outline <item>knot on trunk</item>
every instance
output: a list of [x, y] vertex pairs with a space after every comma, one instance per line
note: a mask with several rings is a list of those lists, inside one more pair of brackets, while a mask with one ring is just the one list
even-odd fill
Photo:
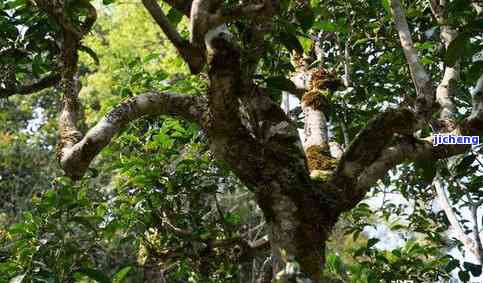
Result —
[[303, 95], [302, 99], [302, 103], [304, 107], [311, 107], [316, 110], [323, 111], [325, 115], [329, 110], [329, 102], [328, 97], [331, 93], [335, 91], [341, 86], [342, 86], [342, 82], [337, 78], [335, 72], [329, 72], [323, 68], [319, 68], [311, 71], [311, 79], [309, 83], [309, 90]]
[[336, 74], [334, 71], [330, 72], [323, 68], [319, 68], [312, 71], [311, 76], [311, 80], [309, 86], [310, 86], [310, 90], [328, 90], [332, 92], [343, 86], [341, 80], [337, 78]]

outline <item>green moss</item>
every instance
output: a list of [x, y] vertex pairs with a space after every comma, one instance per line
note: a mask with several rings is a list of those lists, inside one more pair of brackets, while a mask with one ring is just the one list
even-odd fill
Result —
[[332, 171], [320, 170], [314, 170], [310, 172], [310, 176], [312, 180], [322, 182], [326, 182], [332, 174]]

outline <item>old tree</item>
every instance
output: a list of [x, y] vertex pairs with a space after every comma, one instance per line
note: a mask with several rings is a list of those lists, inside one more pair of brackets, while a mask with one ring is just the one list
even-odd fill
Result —
[[[171, 91], [168, 84], [162, 89], [133, 94], [112, 109], [89, 129], [85, 130], [83, 107], [79, 95], [86, 70], [79, 64], [79, 53], [87, 54], [98, 60], [86, 37], [93, 36], [106, 40], [102, 30], [96, 28], [99, 13], [108, 10], [113, 1], [23, 0], [0, 2], [2, 10], [0, 25], [0, 97], [5, 99], [35, 93], [53, 87], [62, 95], [58, 118], [57, 160], [65, 175], [75, 181], [83, 179], [97, 155], [133, 121], [158, 116], [171, 116], [197, 124], [216, 160], [227, 166], [253, 194], [267, 224], [269, 245], [263, 239], [256, 243], [237, 240], [246, 252], [257, 249], [270, 249], [271, 255], [264, 268], [272, 271], [259, 277], [260, 282], [324, 282], [321, 272], [325, 262], [325, 245], [334, 226], [341, 214], [354, 208], [374, 185], [398, 165], [424, 161], [427, 185], [436, 188], [450, 223], [459, 226], [441, 188], [440, 181], [454, 157], [472, 151], [469, 145], [432, 145], [432, 135], [442, 133], [481, 136], [483, 132], [483, 80], [481, 59], [482, 3], [476, 0], [386, 1], [291, 1], [261, 0], [257, 1], [167, 0], [163, 3], [153, 0], [132, 1], [134, 6], [141, 4], [163, 33], [189, 68], [191, 75], [207, 83], [204, 93], [193, 95]], [[483, 251], [478, 234], [474, 239], [460, 229], [461, 242], [481, 261]], [[181, 229], [168, 223], [173, 233], [190, 234], [190, 229]], [[301, 102], [296, 108], [289, 100]]]

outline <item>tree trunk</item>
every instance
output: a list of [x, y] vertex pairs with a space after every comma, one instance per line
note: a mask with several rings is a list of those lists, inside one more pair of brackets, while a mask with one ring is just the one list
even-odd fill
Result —
[[323, 252], [328, 233], [337, 217], [324, 208], [322, 200], [327, 198], [321, 192], [320, 183], [314, 184], [310, 177], [304, 151], [298, 133], [297, 126], [267, 94], [249, 78], [244, 78], [240, 71], [239, 51], [222, 38], [221, 32], [211, 40], [207, 40], [209, 52], [209, 74], [210, 84], [208, 102], [210, 113], [206, 126], [211, 148], [218, 160], [228, 164], [237, 176], [250, 188], [254, 191], [259, 205], [270, 228], [270, 241], [272, 253], [273, 282], [291, 282], [296, 279], [302, 282], [320, 282], [324, 258]]
[[160, 264], [155, 261], [157, 260], [149, 260], [149, 262], [146, 262], [143, 267], [143, 272], [144, 276], [143, 281], [149, 283], [167, 283], [164, 276], [164, 270]]
[[287, 282], [291, 279], [297, 278], [310, 279], [314, 282], [319, 282], [324, 262], [324, 252], [326, 236], [312, 223], [301, 223], [296, 218], [289, 220], [282, 215], [269, 223], [270, 227], [270, 234], [271, 248], [273, 260], [273, 272], [276, 282]]
[[311, 193], [312, 187], [303, 184], [299, 186], [293, 185], [285, 188], [276, 181], [271, 181], [268, 195], [265, 190], [259, 190], [257, 194], [258, 202], [264, 212], [265, 217], [269, 225], [273, 275], [274, 282], [290, 282], [294, 279], [305, 280], [300, 282], [320, 282], [324, 261], [325, 243], [337, 217], [332, 216], [324, 221], [324, 215], [328, 215], [321, 208], [319, 195]]

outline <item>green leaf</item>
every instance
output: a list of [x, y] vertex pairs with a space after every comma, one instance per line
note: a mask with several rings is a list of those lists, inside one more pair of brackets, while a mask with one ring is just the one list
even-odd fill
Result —
[[477, 277], [481, 275], [482, 273], [482, 265], [475, 264], [468, 262], [464, 262], [463, 265], [466, 270], [470, 271], [473, 276]]
[[89, 47], [83, 45], [79, 47], [79, 51], [85, 52], [87, 54], [91, 57], [96, 65], [100, 65], [100, 62], [98, 57], [94, 50]]
[[468, 282], [470, 280], [470, 276], [468, 272], [469, 271], [464, 271], [462, 270], [458, 272], [458, 276], [460, 280], [464, 282]]
[[102, 2], [104, 5], [108, 5], [113, 3], [116, 1], [114, 0], [102, 0]]
[[471, 180], [468, 186], [471, 192], [472, 191], [478, 192], [481, 187], [482, 189], [483, 185], [483, 176], [474, 176]]
[[44, 68], [43, 64], [44, 65], [40, 57], [41, 56], [35, 56], [33, 60], [32, 61], [32, 70], [33, 74], [37, 75], [37, 76], [42, 74], [43, 73], [45, 68]]
[[297, 37], [303, 48], [306, 53], [310, 53], [310, 50], [312, 46], [312, 39], [306, 37], [298, 36]]
[[387, 15], [392, 16], [392, 14], [390, 8], [389, 0], [381, 0], [381, 3], [383, 7], [387, 14]]
[[388, 264], [389, 262], [389, 260], [382, 254], [378, 254], [375, 256], [377, 263], [378, 261], [380, 265], [382, 263], [384, 264]]
[[476, 158], [476, 155], [472, 154], [464, 157], [455, 168], [458, 175], [464, 174], [468, 168], [474, 162]]
[[483, 32], [483, 19], [481, 18], [477, 18], [472, 21], [471, 21], [462, 29], [465, 31], [470, 32], [473, 34], [475, 34]]
[[461, 33], [450, 43], [446, 51], [445, 57], [444, 59], [444, 63], [449, 66], [454, 66], [459, 59], [465, 54], [466, 54], [468, 49], [467, 46], [469, 42], [470, 37], [470, 33]]
[[400, 258], [402, 255], [400, 250], [398, 249], [396, 249], [391, 252], [394, 256], [395, 256]]
[[149, 54], [143, 58], [143, 63], [147, 63], [156, 59], [159, 58], [160, 54], [156, 52], [154, 52]]
[[170, 9], [167, 15], [168, 20], [170, 21], [172, 25], [176, 27], [181, 20], [183, 16], [183, 14], [177, 10], [175, 9]]
[[381, 240], [376, 238], [372, 238], [368, 240], [367, 247], [368, 249], [372, 247], [380, 241]]
[[407, 227], [403, 225], [398, 223], [396, 223], [389, 228], [394, 231], [397, 230], [401, 230]]
[[96, 230], [96, 227], [94, 223], [93, 225], [93, 219], [92, 217], [80, 216], [75, 216], [71, 218], [72, 221], [80, 224], [94, 231]]
[[285, 32], [281, 32], [280, 34], [280, 38], [279, 38], [282, 43], [290, 52], [294, 50], [299, 54], [303, 54], [303, 47], [299, 41], [296, 35], [291, 33]]
[[306, 5], [308, 6], [304, 6], [296, 11], [295, 14], [297, 20], [301, 25], [302, 29], [307, 30], [312, 27], [312, 26], [314, 22], [314, 14], [310, 6]]
[[10, 9], [14, 9], [22, 6], [25, 6], [26, 2], [26, 0], [13, 0], [15, 1], [10, 1], [8, 4], [8, 5]]
[[31, 212], [28, 211], [23, 213], [24, 221], [29, 223], [34, 222], [34, 220], [33, 216]]
[[239, 215], [235, 213], [227, 212], [224, 216], [224, 221], [232, 225], [236, 225], [241, 223], [241, 219], [240, 215]]
[[294, 83], [290, 80], [283, 76], [274, 76], [266, 79], [267, 86], [270, 88], [279, 89], [277, 90], [287, 91], [291, 93], [296, 93], [297, 89]]
[[356, 230], [355, 232], [354, 230], [353, 236], [353, 240], [354, 242], [357, 241], [358, 238], [361, 232], [360, 230]]
[[415, 164], [416, 170], [420, 170], [423, 180], [429, 183], [433, 180], [436, 174], [436, 167], [431, 160], [423, 159], [416, 161]]
[[102, 272], [98, 270], [89, 268], [81, 268], [77, 271], [80, 273], [100, 283], [111, 283], [111, 281], [107, 275], [106, 275]]
[[365, 247], [361, 247], [357, 249], [354, 253], [354, 257], [356, 258], [361, 256], [365, 254], [367, 250]]
[[28, 233], [29, 228], [27, 224], [22, 223], [18, 223], [13, 225], [12, 226], [9, 230], [9, 233], [14, 234], [24, 234]]
[[331, 32], [335, 32], [339, 31], [339, 30], [336, 24], [329, 21], [318, 21], [313, 24], [313, 27], [324, 31]]
[[99, 176], [99, 171], [97, 169], [93, 168], [88, 168], [88, 172], [90, 177], [93, 178], [95, 178]]
[[154, 136], [154, 141], [163, 149], [171, 149], [174, 144], [174, 140], [169, 137], [168, 135], [161, 133], [158, 134]]
[[468, 75], [468, 80], [473, 83], [474, 83], [478, 80], [480, 76], [483, 72], [483, 61], [478, 61], [474, 63], [473, 64], [470, 68], [467, 73]]
[[125, 279], [132, 269], [132, 267], [130, 266], [128, 266], [121, 269], [115, 274], [114, 274], [112, 282], [115, 283], [121, 283]]
[[449, 272], [450, 272], [456, 268], [459, 267], [459, 261], [455, 259], [453, 259], [449, 261], [445, 268], [446, 271]]

